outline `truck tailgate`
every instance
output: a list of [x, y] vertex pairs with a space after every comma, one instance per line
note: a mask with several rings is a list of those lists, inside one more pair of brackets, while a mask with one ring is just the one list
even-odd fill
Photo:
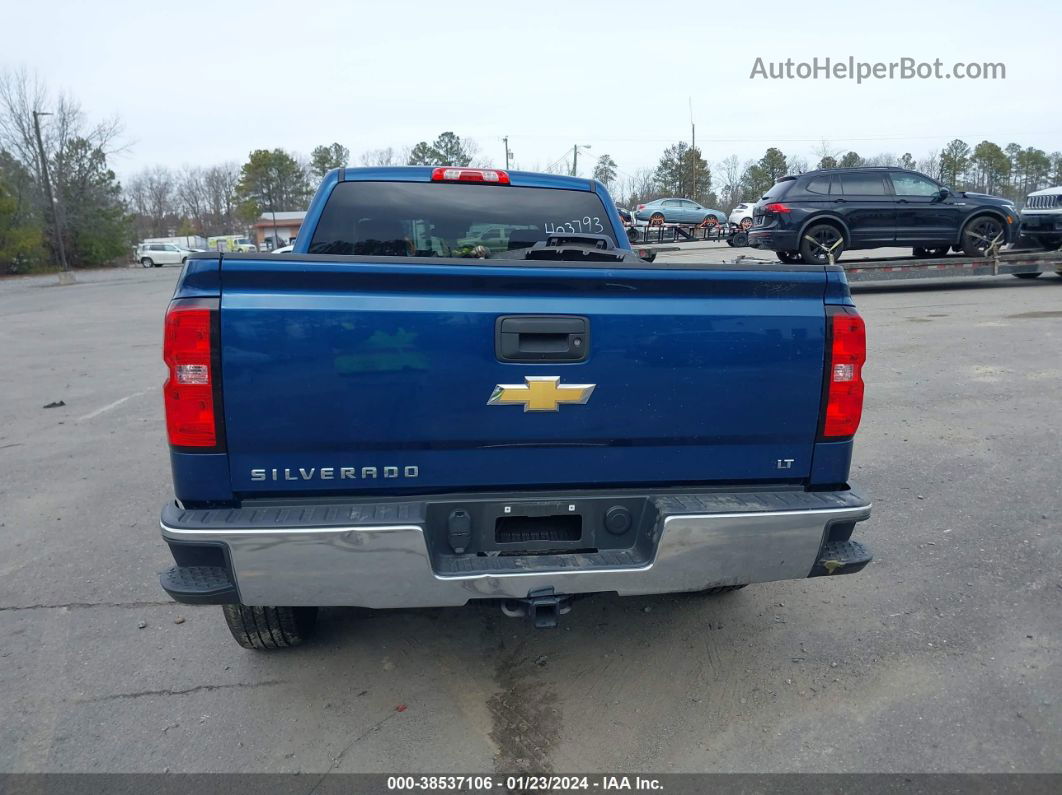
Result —
[[[825, 274], [822, 269], [623, 269], [508, 265], [368, 263], [352, 257], [308, 257], [223, 260], [220, 331], [225, 432], [233, 491], [244, 495], [421, 491], [504, 487], [603, 486], [804, 480], [808, 477], [818, 424], [823, 379]], [[580, 362], [516, 363], [499, 360], [498, 318], [512, 316], [575, 316], [587, 321], [587, 358]], [[524, 410], [524, 403], [488, 402], [499, 386], [523, 386], [535, 376], [559, 378], [554, 387], [594, 385], [585, 403], [558, 403], [555, 411]]]

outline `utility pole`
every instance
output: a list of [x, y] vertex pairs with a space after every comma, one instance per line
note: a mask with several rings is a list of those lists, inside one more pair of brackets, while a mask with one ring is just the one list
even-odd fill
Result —
[[692, 110], [692, 98], [688, 97], [689, 105], [691, 128], [691, 150], [690, 157], [692, 174], [691, 185], [691, 194], [689, 198], [695, 199], [694, 194], [696, 193], [697, 179], [697, 159], [695, 137], [695, 127]]
[[510, 169], [510, 159], [513, 153], [510, 151], [508, 143], [508, 136], [504, 136], [502, 140], [503, 140], [505, 147], [505, 158], [506, 170]]
[[573, 158], [571, 174], [570, 175], [574, 177], [578, 174], [577, 168], [578, 154], [579, 149], [590, 149], [592, 145], [573, 145]]
[[49, 212], [51, 216], [54, 234], [61, 265], [60, 283], [69, 283], [73, 281], [66, 255], [61, 218], [52, 190], [48, 169], [47, 159], [43, 145], [40, 127], [39, 117], [54, 114], [33, 110], [33, 117], [35, 133], [41, 167], [41, 175]]

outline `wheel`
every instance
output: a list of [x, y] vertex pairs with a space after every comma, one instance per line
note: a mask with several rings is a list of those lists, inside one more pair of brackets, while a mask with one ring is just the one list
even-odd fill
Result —
[[843, 235], [835, 226], [828, 224], [817, 224], [807, 229], [802, 237], [800, 244], [800, 252], [804, 262], [815, 264], [829, 264], [829, 252], [832, 252], [833, 262], [837, 261], [844, 249]]
[[734, 235], [731, 235], [726, 238], [726, 242], [728, 246], [733, 247], [735, 244], [734, 239]]
[[745, 217], [740, 221], [740, 225], [741, 229], [746, 230], [746, 231], [752, 227], [753, 223], [752, 218]]
[[180, 263], [182, 267], [186, 265], [187, 261], [187, 257], [183, 257]]
[[741, 231], [734, 234], [731, 238], [732, 242], [731, 245], [735, 247], [744, 247], [748, 246], [748, 233]]
[[713, 215], [706, 215], [702, 221], [701, 224], [702, 227], [712, 227], [716, 226], [719, 222], [717, 217]]
[[1043, 274], [1040, 272], [1031, 272], [1029, 273], [1017, 273], [1013, 274], [1015, 277], [1023, 279], [1035, 279], [1041, 276]]
[[232, 636], [241, 647], [256, 650], [268, 650], [298, 646], [312, 633], [317, 617], [317, 607], [254, 607], [234, 604], [222, 606], [225, 619]]
[[145, 257], [141, 259], [141, 265], [145, 268], [150, 268], [155, 266], [151, 258]]
[[784, 263], [791, 264], [797, 264], [803, 261], [801, 256], [798, 252], [788, 251], [778, 251], [776, 253], [779, 260]]
[[971, 257], [982, 257], [994, 241], [1003, 237], [1003, 223], [993, 216], [979, 216], [971, 220], [964, 229], [961, 237], [963, 253]]
[[1062, 241], [1042, 237], [1040, 238], [1036, 238], [1036, 241], [1044, 251], [1058, 251], [1062, 245]]
[[739, 584], [741, 585], [720, 586], [706, 589], [700, 593], [711, 596], [712, 595], [717, 595], [736, 591], [747, 587], [747, 584]]
[[664, 221], [665, 221], [663, 213], [653, 213], [649, 220], [649, 225], [654, 226], [658, 226], [663, 225]]

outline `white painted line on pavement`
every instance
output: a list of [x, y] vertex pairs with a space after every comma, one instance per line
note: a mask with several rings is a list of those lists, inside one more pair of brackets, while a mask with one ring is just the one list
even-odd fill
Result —
[[77, 418], [77, 422], [87, 421], [115, 408], [131, 399], [145, 394], [154, 390], [154, 388], [149, 388], [134, 393], [119, 399], [81, 417]]

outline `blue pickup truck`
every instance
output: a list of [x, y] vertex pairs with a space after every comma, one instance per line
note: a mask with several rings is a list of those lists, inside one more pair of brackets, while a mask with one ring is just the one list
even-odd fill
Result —
[[852, 539], [854, 526], [870, 516], [870, 504], [847, 483], [853, 444], [862, 411], [865, 333], [840, 266], [650, 264], [631, 249], [615, 207], [602, 184], [572, 177], [481, 169], [411, 167], [339, 169], [325, 176], [290, 256], [205, 252], [188, 258], [165, 317], [164, 359], [169, 369], [164, 396], [175, 498], [162, 509], [161, 529], [176, 564], [161, 576], [162, 587], [178, 602], [221, 605], [232, 635], [244, 648], [265, 649], [297, 645], [311, 632], [320, 606], [391, 608], [464, 605], [470, 600], [495, 600], [505, 612], [551, 627], [579, 595], [729, 591], [751, 583], [856, 572], [871, 560], [867, 548]]

